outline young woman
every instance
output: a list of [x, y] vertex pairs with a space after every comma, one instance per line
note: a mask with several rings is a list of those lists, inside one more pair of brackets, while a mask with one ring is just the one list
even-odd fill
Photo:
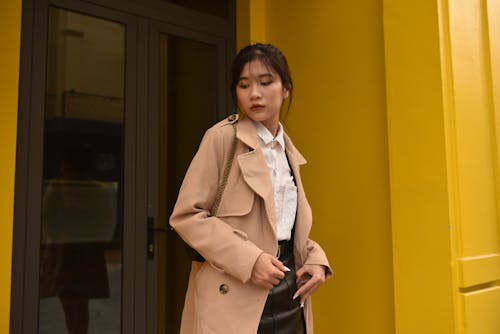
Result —
[[[292, 82], [285, 57], [277, 48], [268, 44], [253, 44], [240, 51], [233, 62], [231, 92], [244, 117], [233, 115], [215, 125], [207, 131], [186, 174], [170, 223], [183, 239], [203, 256], [204, 262], [193, 261], [182, 319], [181, 333], [254, 334], [282, 333], [291, 334], [313, 334], [310, 296], [332, 273], [326, 255], [318, 244], [308, 238], [312, 222], [311, 209], [306, 199], [298, 168], [306, 162], [284, 131], [279, 120], [284, 101], [292, 95]], [[217, 206], [216, 201], [218, 191], [221, 199]], [[231, 152], [234, 146], [235, 152], [231, 161]], [[232, 166], [225, 172], [230, 160]]]

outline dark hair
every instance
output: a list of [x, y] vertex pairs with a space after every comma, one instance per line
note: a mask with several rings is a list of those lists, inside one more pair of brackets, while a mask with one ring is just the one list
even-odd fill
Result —
[[279, 49], [270, 44], [255, 43], [255, 44], [249, 45], [239, 51], [239, 52], [233, 61], [231, 69], [231, 94], [235, 105], [238, 105], [236, 90], [237, 85], [244, 67], [247, 63], [258, 60], [278, 74], [281, 80], [283, 87], [289, 90], [289, 98], [288, 108], [289, 110], [292, 99], [292, 91], [293, 85], [287, 61], [285, 57]]

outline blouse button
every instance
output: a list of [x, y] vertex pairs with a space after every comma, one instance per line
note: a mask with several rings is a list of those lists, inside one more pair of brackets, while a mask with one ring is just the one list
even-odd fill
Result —
[[224, 295], [225, 293], [226, 295], [229, 291], [229, 287], [225, 284], [221, 284], [219, 287], [219, 292]]

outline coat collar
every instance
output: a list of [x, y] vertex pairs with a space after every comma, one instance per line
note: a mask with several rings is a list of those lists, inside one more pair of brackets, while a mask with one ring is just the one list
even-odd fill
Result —
[[238, 122], [237, 138], [248, 146], [253, 150], [258, 147], [257, 135], [256, 128], [252, 121], [247, 117], [242, 117]]
[[289, 136], [285, 133], [284, 132], [284, 137], [287, 156], [291, 161], [290, 162], [293, 166], [294, 164], [297, 166], [303, 165], [307, 163], [306, 159], [303, 156], [293, 144]]
[[[247, 183], [260, 195], [264, 198], [268, 195], [268, 192], [272, 192], [271, 180], [267, 169], [267, 165], [258, 142], [257, 130], [255, 124], [247, 116], [238, 121], [237, 138], [244, 143], [250, 148], [250, 152], [243, 154], [238, 157], [241, 169], [248, 172], [252, 170], [248, 175], [252, 175], [252, 185], [247, 178]], [[305, 164], [306, 160], [293, 144], [289, 136], [285, 133], [283, 133], [285, 144], [287, 157], [293, 172], [300, 183], [300, 177], [299, 170], [300, 166]], [[254, 179], [257, 175], [259, 175], [258, 181]], [[270, 185], [264, 187], [267, 182]]]

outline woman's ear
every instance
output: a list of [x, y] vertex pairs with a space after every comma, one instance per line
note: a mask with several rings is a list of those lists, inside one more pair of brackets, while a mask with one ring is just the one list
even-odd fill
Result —
[[283, 100], [284, 100], [289, 97], [290, 94], [288, 93], [290, 92], [289, 89], [285, 88], [283, 88]]

